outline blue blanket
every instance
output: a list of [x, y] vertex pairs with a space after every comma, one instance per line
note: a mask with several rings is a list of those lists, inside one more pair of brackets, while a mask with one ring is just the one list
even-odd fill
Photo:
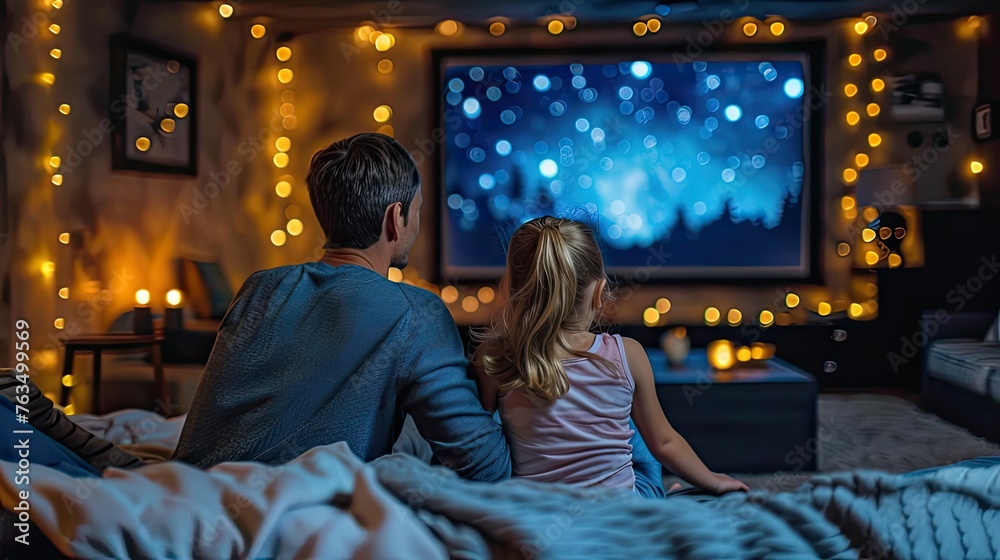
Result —
[[475, 557], [488, 552], [495, 557], [558, 558], [789, 558], [962, 558], [982, 560], [1000, 558], [1000, 458], [991, 458], [905, 475], [894, 475], [864, 470], [816, 476], [794, 492], [775, 494], [754, 492], [704, 500], [685, 497], [647, 500], [615, 492], [590, 490], [516, 480], [494, 485], [463, 481], [444, 469], [429, 467], [403, 455], [394, 455], [373, 461], [379, 482], [401, 501], [409, 505], [455, 557]]

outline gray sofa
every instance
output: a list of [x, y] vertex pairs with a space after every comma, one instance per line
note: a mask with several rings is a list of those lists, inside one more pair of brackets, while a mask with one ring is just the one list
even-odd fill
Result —
[[955, 312], [948, 314], [946, 322], [936, 318], [934, 313], [924, 313], [924, 324], [934, 323], [939, 329], [929, 340], [923, 351], [922, 404], [925, 409], [978, 435], [1000, 442], [1000, 343], [997, 339], [998, 314], [994, 312]]

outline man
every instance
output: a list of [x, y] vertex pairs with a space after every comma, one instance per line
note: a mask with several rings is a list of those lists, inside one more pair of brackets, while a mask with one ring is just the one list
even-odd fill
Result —
[[[366, 462], [390, 452], [402, 425], [403, 414], [409, 414], [438, 459], [464, 477], [485, 482], [510, 477], [510, 456], [501, 428], [481, 406], [474, 383], [467, 378], [464, 348], [447, 307], [430, 292], [386, 279], [389, 267], [403, 268], [419, 229], [419, 213], [422, 202], [417, 168], [408, 153], [391, 137], [367, 132], [335, 143], [314, 155], [306, 180], [314, 210], [328, 240], [321, 261], [256, 272], [242, 286], [225, 318], [181, 435], [175, 458], [206, 467], [226, 461], [251, 460], [273, 463], [287, 462], [312, 447], [344, 440]], [[637, 434], [632, 441], [637, 490], [644, 496], [664, 496], [660, 467]]]
[[405, 268], [409, 251], [419, 231], [419, 213], [422, 202], [418, 173], [412, 158], [395, 140], [381, 134], [365, 133], [337, 142], [315, 154], [306, 179], [313, 208], [327, 238], [326, 252], [321, 261], [255, 272], [242, 286], [226, 316], [184, 426], [175, 457], [205, 468], [226, 461], [250, 460], [281, 464], [316, 446], [345, 440], [355, 454], [367, 462], [389, 452], [402, 427], [403, 413], [409, 414], [439, 460], [468, 479], [494, 481], [509, 478], [511, 459], [501, 428], [480, 405], [474, 383], [467, 376], [464, 348], [450, 313], [432, 292], [386, 279], [389, 267]]

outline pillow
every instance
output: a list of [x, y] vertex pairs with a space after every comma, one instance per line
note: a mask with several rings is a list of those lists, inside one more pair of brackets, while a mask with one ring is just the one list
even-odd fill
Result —
[[[99, 472], [109, 467], [114, 467], [126, 469], [140, 466], [144, 464], [139, 458], [117, 447], [110, 442], [91, 433], [77, 425], [63, 413], [55, 408], [51, 400], [43, 394], [29, 378], [28, 404], [25, 406], [29, 409], [28, 420], [29, 424], [80, 457]], [[13, 403], [18, 396], [17, 387], [22, 384], [13, 369], [0, 369], [0, 395]]]
[[187, 301], [195, 313], [196, 317], [202, 319], [222, 319], [234, 297], [234, 293], [227, 280], [218, 262], [205, 262], [181, 259], [179, 269], [179, 280]]

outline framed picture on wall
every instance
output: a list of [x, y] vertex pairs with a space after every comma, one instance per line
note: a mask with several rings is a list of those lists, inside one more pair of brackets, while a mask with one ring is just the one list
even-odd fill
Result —
[[924, 72], [892, 76], [889, 80], [892, 97], [892, 104], [890, 110], [891, 119], [895, 122], [939, 122], [944, 120], [945, 112], [944, 84], [940, 74]]
[[111, 38], [111, 62], [110, 113], [112, 145], [112, 169], [197, 176], [197, 66], [195, 58], [141, 41], [126, 35], [116, 35]]

